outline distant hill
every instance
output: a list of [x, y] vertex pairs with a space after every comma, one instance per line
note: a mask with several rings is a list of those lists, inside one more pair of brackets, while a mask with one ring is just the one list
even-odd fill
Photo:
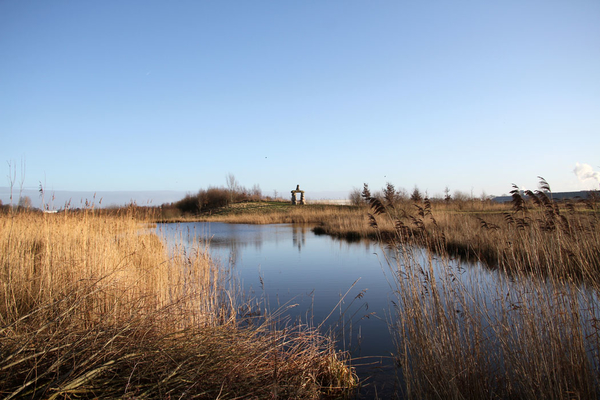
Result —
[[[555, 200], [559, 201], [570, 200], [583, 200], [587, 199], [590, 195], [597, 191], [576, 191], [574, 192], [555, 192], [549, 193], [550, 197]], [[492, 200], [499, 203], [503, 203], [512, 201], [512, 196], [500, 196], [492, 198]], [[522, 190], [521, 194], [524, 198], [528, 198], [527, 197]]]

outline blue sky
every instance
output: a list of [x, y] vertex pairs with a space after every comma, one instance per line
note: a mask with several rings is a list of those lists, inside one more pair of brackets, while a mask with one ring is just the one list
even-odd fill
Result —
[[[44, 181], [47, 191], [152, 191], [196, 192], [200, 188], [225, 185], [225, 176], [231, 172], [244, 187], [259, 184], [264, 194], [287, 193], [299, 184], [309, 197], [341, 197], [366, 182], [375, 190], [390, 182], [409, 191], [416, 185], [431, 195], [443, 193], [445, 187], [479, 195], [508, 193], [512, 182], [534, 190], [539, 174], [547, 179], [555, 192], [598, 188], [600, 161], [600, 11], [599, 1], [293, 1], [123, 1], [4, 1], [0, 1], [0, 161], [26, 165], [25, 187], [34, 188]], [[587, 169], [588, 179], [575, 175], [577, 163]]]

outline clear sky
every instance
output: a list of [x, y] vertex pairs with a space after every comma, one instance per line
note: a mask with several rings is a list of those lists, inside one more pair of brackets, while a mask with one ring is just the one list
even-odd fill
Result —
[[600, 0], [483, 1], [175, 1], [30, 1], [0, 0], [0, 159], [8, 176], [7, 161], [26, 164], [25, 187], [36, 188], [41, 180], [48, 190], [83, 191], [161, 191], [194, 192], [210, 185], [222, 187], [229, 172], [244, 186], [260, 185], [264, 194], [287, 193], [299, 184], [309, 197], [345, 197], [352, 188], [367, 183], [375, 190], [389, 182], [410, 191], [415, 185], [434, 196], [445, 189], [500, 195], [511, 190], [511, 183], [535, 190], [539, 174], [547, 179], [555, 192], [598, 188], [600, 165]]

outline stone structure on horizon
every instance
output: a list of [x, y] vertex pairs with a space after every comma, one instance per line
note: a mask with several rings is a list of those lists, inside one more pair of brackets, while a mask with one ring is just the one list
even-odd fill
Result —
[[[304, 195], [304, 191], [299, 189], [299, 185], [297, 185], [296, 189], [291, 191], [292, 199], [292, 205], [296, 205], [300, 204], [301, 205], [305, 205], [306, 201]], [[297, 200], [297, 194], [300, 193], [300, 200]]]

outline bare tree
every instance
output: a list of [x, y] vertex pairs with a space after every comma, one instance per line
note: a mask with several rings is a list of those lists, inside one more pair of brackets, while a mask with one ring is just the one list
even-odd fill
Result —
[[17, 171], [16, 166], [13, 170], [13, 166], [11, 161], [7, 161], [9, 171], [8, 176], [7, 175], [9, 181], [10, 187], [10, 205], [12, 210], [13, 204], [13, 195], [14, 185], [16, 181]]
[[453, 198], [457, 201], [461, 202], [465, 202], [469, 200], [470, 198], [468, 193], [457, 190], [454, 193]]
[[401, 187], [396, 190], [396, 195], [398, 200], [401, 201], [405, 201], [409, 199], [410, 198], [409, 194], [407, 190]]
[[490, 195], [489, 195], [484, 191], [486, 190], [482, 190], [480, 197], [481, 201], [484, 202], [492, 200], [494, 196]]
[[252, 199], [256, 201], [260, 201], [262, 197], [262, 191], [259, 185], [258, 184], [254, 184], [251, 190], [251, 195]]
[[350, 193], [349, 196], [350, 204], [358, 206], [365, 203], [365, 201], [362, 197], [361, 190], [357, 188], [353, 188]]
[[230, 197], [230, 203], [232, 203], [234, 199], [234, 195], [235, 195], [239, 187], [239, 184], [235, 177], [233, 173], [229, 173], [226, 177], [226, 182]]

